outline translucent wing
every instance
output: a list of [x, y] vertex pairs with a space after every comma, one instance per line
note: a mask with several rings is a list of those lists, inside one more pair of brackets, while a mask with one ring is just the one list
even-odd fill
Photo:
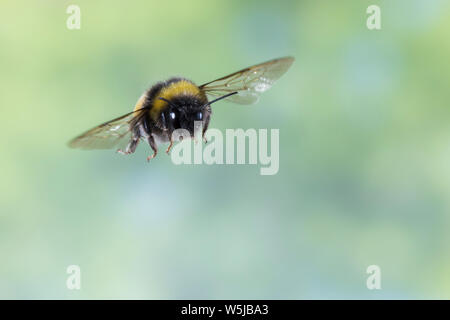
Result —
[[130, 141], [133, 131], [133, 129], [141, 117], [144, 109], [140, 109], [107, 122], [93, 128], [71, 140], [68, 144], [70, 148], [91, 149], [109, 149], [115, 147], [121, 147]]
[[249, 67], [211, 82], [201, 85], [200, 88], [208, 95], [215, 97], [219, 97], [232, 92], [237, 92], [239, 93], [225, 99], [225, 100], [241, 104], [248, 104], [255, 103], [258, 99], [260, 94], [272, 87], [275, 81], [283, 75], [289, 68], [294, 61], [294, 57], [285, 57], [268, 61], [264, 63]]

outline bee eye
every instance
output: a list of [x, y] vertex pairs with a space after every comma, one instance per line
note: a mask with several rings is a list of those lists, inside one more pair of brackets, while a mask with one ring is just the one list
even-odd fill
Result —
[[195, 116], [196, 120], [202, 120], [203, 119], [203, 115], [202, 112], [197, 112]]
[[173, 120], [177, 117], [176, 116], [174, 112], [173, 111], [169, 113], [169, 117]]

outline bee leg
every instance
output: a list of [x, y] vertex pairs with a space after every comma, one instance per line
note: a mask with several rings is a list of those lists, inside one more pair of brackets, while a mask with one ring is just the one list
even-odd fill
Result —
[[140, 140], [139, 139], [135, 139], [131, 141], [129, 145], [128, 145], [126, 149], [128, 152], [129, 153], [134, 153]]
[[171, 147], [172, 149], [173, 144], [173, 140], [171, 138], [170, 143], [166, 151], [167, 154], [169, 154]]
[[157, 154], [157, 148], [156, 143], [152, 135], [149, 135], [149, 137], [147, 139], [148, 142], [153, 151], [153, 154], [147, 157], [147, 161], [149, 161], [154, 158]]
[[136, 149], [139, 142], [139, 138], [133, 138], [126, 147], [125, 150], [119, 149], [118, 148], [117, 152], [125, 155], [129, 154], [134, 153]]

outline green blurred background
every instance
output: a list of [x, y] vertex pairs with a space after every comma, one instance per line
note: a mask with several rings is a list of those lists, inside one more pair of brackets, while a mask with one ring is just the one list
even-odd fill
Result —
[[[0, 188], [0, 298], [48, 299], [113, 298], [185, 299], [196, 298], [271, 298], [275, 299], [336, 298], [450, 298], [450, 129], [449, 125], [450, 77], [450, 3], [446, 1], [399, 0], [389, 1], [113, 1], [0, 0], [0, 103], [3, 122], [0, 130], [6, 143], [0, 158], [2, 173]], [[192, 79], [199, 84], [259, 62], [285, 55], [294, 55], [297, 60], [285, 76], [253, 106], [245, 107], [220, 102], [215, 105], [211, 128], [280, 128], [280, 170], [276, 176], [261, 176], [256, 165], [175, 166], [163, 152], [149, 164], [144, 160], [151, 150], [143, 143], [132, 156], [124, 157], [110, 151], [84, 152], [67, 148], [66, 141], [88, 128], [130, 111], [140, 94], [153, 83], [178, 74]], [[366, 8], [373, 3], [382, 6], [382, 30], [370, 32], [366, 27]], [[66, 267], [73, 264], [81, 266], [82, 282], [80, 292], [66, 289]], [[366, 289], [366, 268], [373, 264], [381, 266], [382, 290]], [[66, 29], [66, 8], [71, 3], [81, 7], [81, 30]]]

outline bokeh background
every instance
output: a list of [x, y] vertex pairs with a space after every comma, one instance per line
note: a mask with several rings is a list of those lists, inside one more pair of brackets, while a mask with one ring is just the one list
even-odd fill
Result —
[[[393, 1], [121, 1], [100, 0], [44, 1], [2, 0], [0, 4], [0, 102], [2, 119], [1, 132], [4, 144], [0, 159], [0, 298], [122, 299], [265, 298], [281, 299], [338, 298], [381, 299], [450, 298], [450, 109], [450, 3], [446, 1], [399, 0]], [[148, 165], [149, 148], [142, 144], [134, 155], [123, 157], [111, 151], [82, 151], [69, 149], [65, 142], [86, 129], [131, 110], [138, 97], [150, 84], [177, 74], [193, 79], [199, 84], [259, 62], [284, 55], [295, 55], [296, 61], [287, 74], [254, 106], [246, 107], [224, 103], [216, 103], [211, 128], [280, 128], [280, 170], [276, 176], [260, 176], [258, 165], [175, 166], [163, 152]], [[382, 7], [382, 30], [368, 31], [366, 8], [373, 3]], [[81, 291], [71, 291], [66, 288], [66, 266], [80, 265], [82, 277]], [[366, 268], [374, 263], [382, 269], [382, 290], [366, 289]], [[81, 30], [66, 29], [66, 8], [71, 3], [81, 7]]]

